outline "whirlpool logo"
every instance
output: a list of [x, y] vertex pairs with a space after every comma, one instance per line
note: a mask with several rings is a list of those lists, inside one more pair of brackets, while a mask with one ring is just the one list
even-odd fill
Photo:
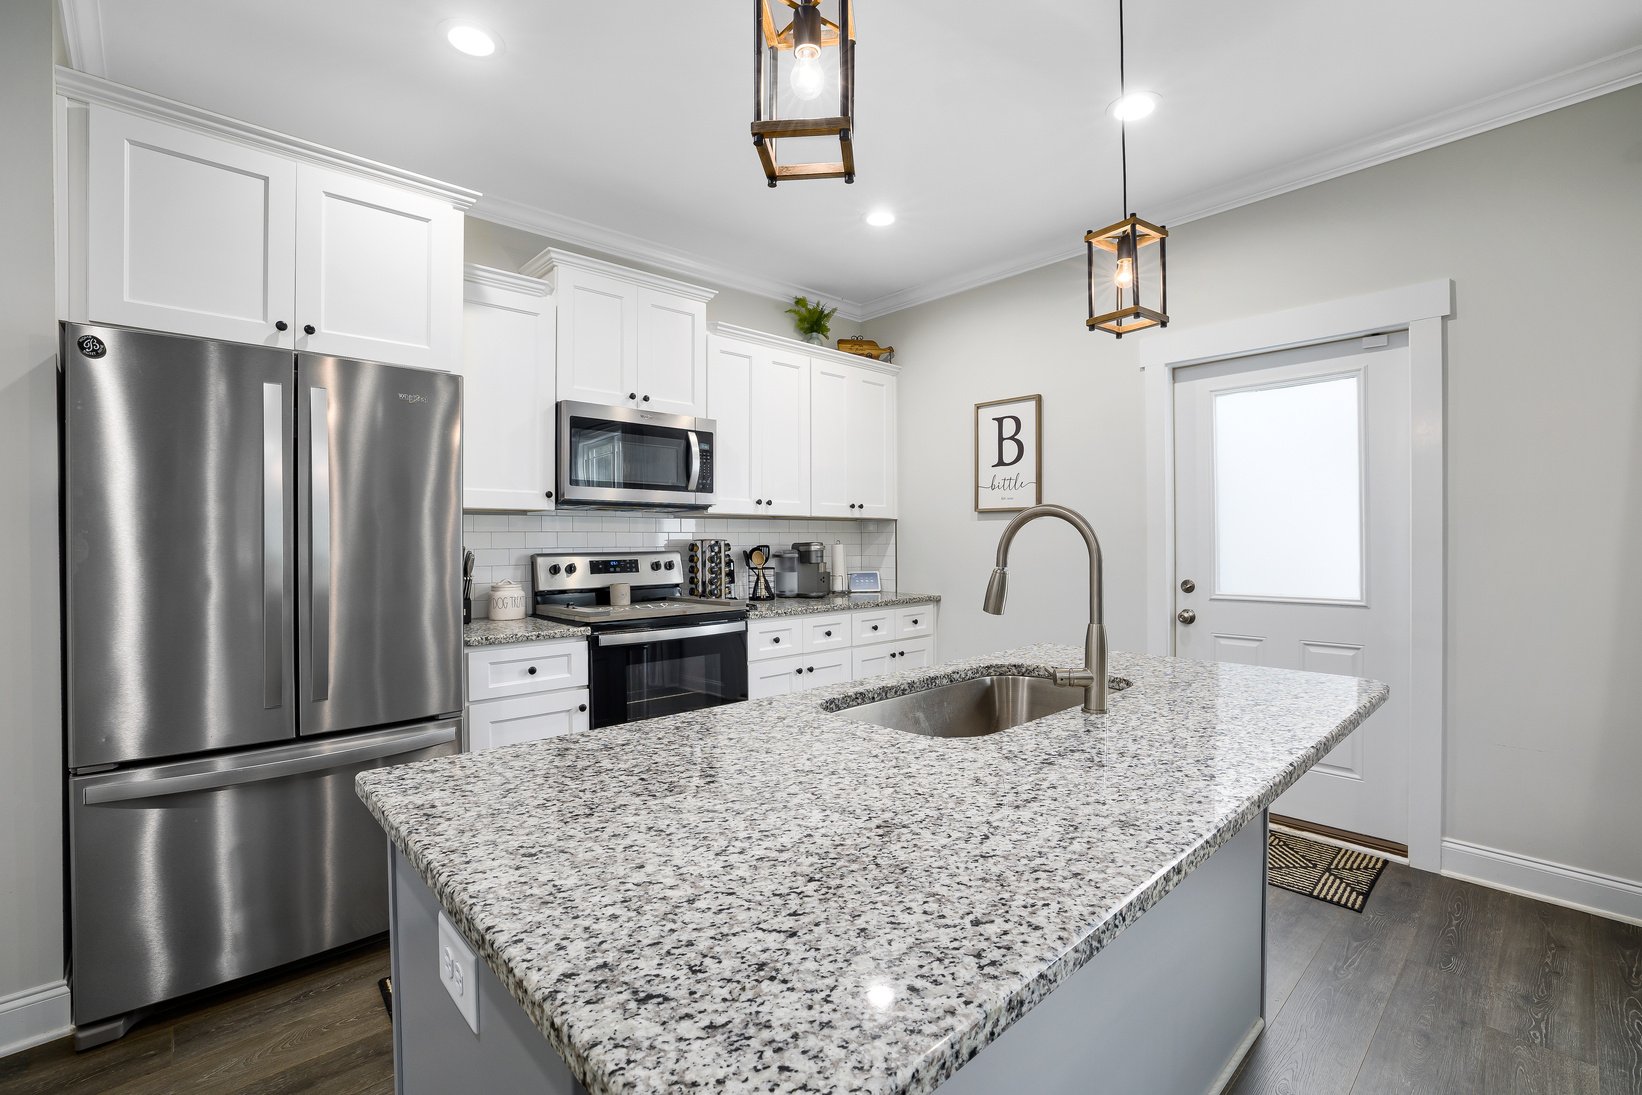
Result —
[[420, 393], [402, 393], [397, 393], [400, 400], [412, 405], [421, 404], [426, 404], [428, 401], [428, 396]]

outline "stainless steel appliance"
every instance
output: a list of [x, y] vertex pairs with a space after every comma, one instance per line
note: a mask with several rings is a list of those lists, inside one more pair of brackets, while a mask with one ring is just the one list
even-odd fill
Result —
[[[532, 603], [534, 615], [590, 626], [591, 725], [603, 727], [736, 702], [747, 698], [746, 608], [737, 601], [683, 596], [683, 567], [678, 552], [582, 551], [532, 555]], [[630, 604], [611, 604], [610, 589], [617, 584], [630, 587]]]
[[735, 599], [736, 572], [732, 546], [729, 541], [713, 539], [674, 542], [670, 547], [680, 552], [687, 573], [686, 590], [689, 596], [719, 599]]
[[715, 421], [624, 407], [560, 401], [558, 417], [558, 506], [621, 507], [673, 511], [703, 510], [714, 503]]
[[102, 326], [64, 325], [62, 330], [69, 859], [73, 1013], [80, 1047], [119, 1037], [146, 1006], [382, 932], [388, 926], [382, 833], [352, 793], [353, 775], [363, 769], [455, 751], [461, 705], [460, 379], [450, 375]]
[[829, 580], [826, 564], [826, 549], [824, 543], [812, 542], [795, 542], [791, 545], [795, 559], [795, 596], [802, 598], [822, 598], [829, 594]]

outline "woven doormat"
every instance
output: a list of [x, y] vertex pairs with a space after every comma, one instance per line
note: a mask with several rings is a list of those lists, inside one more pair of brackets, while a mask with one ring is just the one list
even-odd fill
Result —
[[1268, 832], [1268, 880], [1270, 884], [1360, 913], [1387, 863], [1385, 859], [1371, 854], [1344, 848], [1273, 829]]

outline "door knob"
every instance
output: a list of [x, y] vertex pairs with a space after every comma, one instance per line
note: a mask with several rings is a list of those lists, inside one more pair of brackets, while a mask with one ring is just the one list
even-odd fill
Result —
[[1195, 622], [1196, 618], [1196, 614], [1194, 610], [1188, 608], [1180, 611], [1176, 617], [1179, 622], [1184, 625], [1189, 625]]

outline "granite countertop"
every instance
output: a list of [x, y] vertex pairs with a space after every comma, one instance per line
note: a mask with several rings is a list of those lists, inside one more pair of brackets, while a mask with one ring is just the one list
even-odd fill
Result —
[[933, 739], [853, 722], [831, 711], [940, 682], [1004, 671], [1047, 676], [1047, 667], [1082, 662], [1072, 646], [1036, 647], [501, 749], [361, 772], [358, 793], [458, 927], [591, 1094], [680, 1090], [927, 1093], [1034, 1006], [1245, 825], [1386, 699], [1385, 685], [1351, 678], [1113, 653], [1109, 671], [1134, 683], [1111, 697], [1108, 715], [1087, 718], [1076, 708], [983, 739]]
[[941, 599], [940, 595], [909, 593], [884, 593], [880, 594], [831, 594], [822, 598], [779, 598], [774, 601], [747, 602], [750, 619], [763, 619], [887, 607], [939, 603]]
[[518, 620], [502, 620], [476, 619], [463, 627], [464, 645], [469, 648], [501, 645], [524, 642], [587, 637], [590, 633], [590, 628], [528, 616]]

